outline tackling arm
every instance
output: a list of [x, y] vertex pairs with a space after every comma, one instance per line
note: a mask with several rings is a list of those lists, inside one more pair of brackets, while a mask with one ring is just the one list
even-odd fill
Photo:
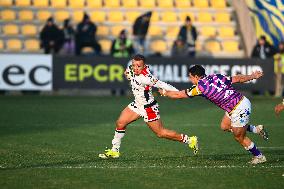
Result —
[[259, 71], [256, 71], [254, 72], [250, 75], [237, 75], [232, 77], [232, 83], [241, 83], [249, 81], [255, 79], [257, 79], [263, 76], [263, 72]]
[[188, 98], [187, 94], [186, 96], [186, 92], [185, 90], [179, 91], [173, 91], [159, 90], [159, 91], [162, 96], [166, 96], [173, 99], [177, 99]]

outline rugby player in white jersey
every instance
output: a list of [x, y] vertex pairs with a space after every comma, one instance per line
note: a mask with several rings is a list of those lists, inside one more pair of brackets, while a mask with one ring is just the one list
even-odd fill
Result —
[[178, 91], [176, 88], [166, 83], [159, 80], [150, 73], [149, 68], [145, 63], [145, 56], [137, 54], [133, 57], [132, 61], [132, 65], [126, 69], [125, 74], [127, 78], [130, 82], [135, 100], [128, 105], [121, 113], [116, 123], [116, 127], [114, 137], [112, 141], [112, 148], [107, 150], [103, 153], [98, 156], [103, 159], [112, 158], [118, 158], [120, 155], [120, 149], [121, 141], [124, 136], [127, 125], [143, 117], [144, 121], [148, 126], [156, 135], [158, 137], [181, 142], [186, 144], [192, 149], [194, 154], [197, 154], [198, 150], [198, 141], [196, 136], [189, 137], [185, 134], [180, 134], [172, 130], [165, 129], [160, 118], [159, 110], [159, 106], [157, 102], [154, 98], [152, 94], [152, 87], [158, 88], [171, 91]]

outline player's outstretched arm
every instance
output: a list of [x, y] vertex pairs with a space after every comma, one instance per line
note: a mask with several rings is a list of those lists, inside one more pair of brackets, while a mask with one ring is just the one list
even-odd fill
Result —
[[232, 77], [232, 83], [241, 83], [249, 81], [255, 79], [257, 79], [263, 76], [263, 72], [259, 71], [256, 71], [251, 74], [249, 75], [237, 75]]
[[167, 96], [167, 97], [175, 99], [188, 98], [188, 96], [186, 94], [185, 90], [179, 91], [169, 91], [161, 89], [159, 89], [159, 94], [160, 92], [161, 96]]

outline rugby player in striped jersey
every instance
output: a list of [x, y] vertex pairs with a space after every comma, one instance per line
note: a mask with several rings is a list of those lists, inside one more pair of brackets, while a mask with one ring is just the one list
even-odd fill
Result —
[[241, 83], [245, 82], [262, 77], [263, 73], [259, 71], [254, 72], [250, 75], [238, 75], [230, 77], [220, 74], [206, 75], [203, 67], [199, 65], [195, 65], [189, 69], [189, 79], [193, 84], [192, 88], [181, 91], [159, 90], [162, 96], [165, 96], [176, 99], [181, 98], [190, 98], [196, 96], [202, 96], [209, 100], [225, 111], [225, 114], [221, 122], [221, 129], [232, 132], [236, 141], [240, 143], [244, 148], [250, 152], [253, 156], [252, 160], [248, 163], [257, 164], [266, 162], [266, 158], [259, 150], [256, 146], [246, 135], [247, 131], [259, 134], [261, 136], [266, 140], [268, 139], [268, 135], [264, 128], [262, 124], [257, 126], [249, 124], [249, 120], [251, 112], [251, 104], [249, 100], [243, 95], [237, 91], [232, 87], [232, 83]]

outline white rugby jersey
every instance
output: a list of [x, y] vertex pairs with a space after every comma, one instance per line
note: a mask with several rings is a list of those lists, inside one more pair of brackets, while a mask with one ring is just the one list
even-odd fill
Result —
[[166, 83], [159, 80], [154, 76], [150, 73], [149, 67], [147, 64], [144, 69], [142, 71], [140, 75], [135, 75], [131, 69], [131, 66], [128, 67], [126, 71], [127, 73], [127, 77], [130, 82], [132, 88], [133, 96], [134, 94], [136, 104], [142, 106], [152, 103], [155, 99], [152, 93], [152, 89], [153, 85], [154, 87], [163, 89], [171, 91], [178, 91], [176, 88]]

